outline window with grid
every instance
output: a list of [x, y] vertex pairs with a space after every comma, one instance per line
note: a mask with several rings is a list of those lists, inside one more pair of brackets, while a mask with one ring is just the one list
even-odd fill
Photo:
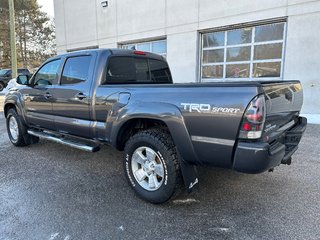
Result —
[[127, 49], [137, 50], [155, 53], [163, 56], [166, 57], [167, 51], [167, 45], [166, 40], [159, 40], [157, 41], [153, 41], [136, 43], [132, 44], [125, 44], [121, 45], [122, 48]]
[[276, 23], [217, 32], [211, 32], [202, 34], [201, 69], [201, 81], [220, 80], [249, 79], [282, 79], [283, 58], [284, 52], [285, 22], [281, 23]]

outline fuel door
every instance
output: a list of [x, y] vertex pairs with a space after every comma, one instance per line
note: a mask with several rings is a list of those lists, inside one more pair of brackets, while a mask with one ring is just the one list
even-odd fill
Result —
[[117, 112], [122, 108], [126, 106], [129, 102], [131, 95], [130, 93], [126, 92], [120, 92], [118, 95], [118, 99], [117, 104], [116, 102], [113, 106], [112, 113], [113, 116], [117, 115]]

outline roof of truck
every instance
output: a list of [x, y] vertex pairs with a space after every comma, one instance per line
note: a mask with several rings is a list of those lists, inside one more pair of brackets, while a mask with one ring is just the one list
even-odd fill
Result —
[[143, 51], [126, 49], [114, 48], [107, 49], [105, 48], [101, 48], [97, 49], [88, 49], [70, 52], [65, 53], [55, 56], [48, 60], [54, 59], [58, 57], [64, 57], [77, 55], [82, 54], [89, 54], [95, 52], [100, 53], [108, 51], [111, 55], [133, 56], [143, 56], [147, 57], [161, 60], [165, 60], [165, 58], [163, 56], [156, 54], [148, 52]]

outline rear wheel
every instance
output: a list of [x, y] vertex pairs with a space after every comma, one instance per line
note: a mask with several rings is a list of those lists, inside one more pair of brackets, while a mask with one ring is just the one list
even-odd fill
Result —
[[158, 129], [151, 129], [139, 132], [130, 138], [125, 147], [125, 154], [124, 167], [126, 176], [129, 183], [137, 195], [145, 200], [154, 203], [161, 203], [165, 202], [171, 198], [179, 181], [179, 168], [177, 152], [170, 135], [162, 130]]
[[7, 130], [9, 138], [12, 144], [16, 146], [26, 146], [39, 141], [39, 138], [32, 136], [27, 133], [27, 129], [25, 125], [22, 122], [19, 116], [16, 111], [13, 108], [8, 111], [6, 119]]

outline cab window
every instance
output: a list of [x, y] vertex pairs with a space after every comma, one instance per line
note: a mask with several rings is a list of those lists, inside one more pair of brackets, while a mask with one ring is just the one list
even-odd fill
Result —
[[133, 57], [115, 56], [109, 59], [106, 76], [106, 80], [104, 84], [133, 84], [168, 83], [172, 83], [171, 76], [167, 63], [164, 61], [146, 58]]
[[61, 60], [59, 58], [58, 60], [54, 60], [45, 64], [45, 65], [41, 67], [41, 68], [36, 74], [34, 80], [34, 84], [35, 86], [46, 85], [56, 85], [57, 83], [57, 77], [60, 64]]
[[91, 60], [93, 58], [90, 56], [75, 56], [77, 57], [72, 57], [68, 58], [65, 64], [62, 75], [61, 81], [61, 85], [76, 84], [83, 82], [85, 82], [88, 78]]
[[172, 81], [170, 71], [167, 63], [163, 61], [151, 59], [149, 61], [151, 77], [152, 81], [158, 83], [171, 83]]

